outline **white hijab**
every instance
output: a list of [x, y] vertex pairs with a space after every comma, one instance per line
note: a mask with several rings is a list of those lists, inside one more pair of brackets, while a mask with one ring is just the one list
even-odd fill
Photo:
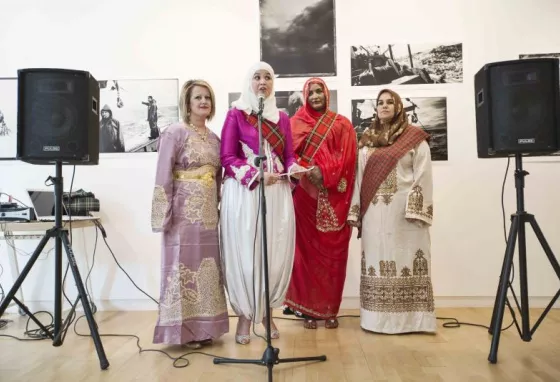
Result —
[[275, 76], [273, 68], [265, 62], [258, 62], [251, 67], [247, 73], [240, 97], [236, 101], [232, 102], [231, 106], [250, 114], [253, 112], [258, 112], [258, 98], [252, 89], [252, 82], [254, 74], [259, 70], [267, 70], [273, 79], [273, 83], [271, 93], [264, 101], [263, 117], [268, 120], [274, 123], [278, 122], [280, 117], [278, 109], [276, 105], [276, 99], [274, 93], [274, 78]]

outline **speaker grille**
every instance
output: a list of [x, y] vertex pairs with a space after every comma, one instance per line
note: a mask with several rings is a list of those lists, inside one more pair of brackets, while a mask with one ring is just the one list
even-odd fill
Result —
[[18, 107], [18, 155], [22, 160], [34, 163], [60, 161], [81, 164], [93, 160], [97, 163], [99, 149], [98, 145], [99, 127], [98, 117], [91, 106], [93, 101], [99, 99], [99, 86], [96, 80], [86, 72], [51, 69], [25, 69], [18, 73], [19, 102]]
[[[475, 75], [478, 150], [480, 156], [484, 157], [493, 155], [502, 156], [519, 153], [527, 155], [540, 155], [554, 152], [560, 149], [559, 135], [559, 81], [558, 76], [559, 64], [557, 59], [534, 59], [532, 60], [518, 60], [487, 64]], [[481, 94], [485, 94], [485, 99], [481, 99]]]

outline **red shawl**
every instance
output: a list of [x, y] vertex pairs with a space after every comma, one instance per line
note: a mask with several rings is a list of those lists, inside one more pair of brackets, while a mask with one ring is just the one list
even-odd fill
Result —
[[[312, 78], [305, 83], [303, 95], [305, 103], [291, 119], [291, 126], [294, 150], [299, 164], [305, 167], [318, 166], [322, 170], [324, 190], [320, 192], [304, 175], [300, 181], [300, 185], [313, 199], [326, 198], [336, 213], [338, 230], [345, 225], [346, 217], [350, 204], [355, 176], [355, 162], [357, 147], [355, 132], [351, 123], [347, 118], [335, 113], [329, 109], [330, 95], [326, 84], [320, 78]], [[321, 85], [325, 94], [325, 112], [315, 111], [307, 101], [309, 93], [309, 88], [312, 83], [317, 83]], [[325, 217], [330, 213], [329, 211], [317, 212]], [[318, 226], [322, 223], [318, 221]]]
[[412, 125], [408, 125], [397, 140], [391, 145], [376, 148], [374, 152], [369, 157], [364, 170], [360, 194], [360, 219], [364, 216], [376, 193], [379, 187], [393, 169], [404, 155], [421, 142], [429, 138], [429, 134], [423, 130]]
[[[284, 135], [276, 124], [264, 118], [261, 126], [262, 128], [263, 138], [269, 143], [271, 147], [279, 157], [283, 160], [284, 158], [284, 152], [285, 140]], [[258, 130], [258, 116], [254, 114], [249, 114], [251, 115], [245, 113], [247, 121]]]

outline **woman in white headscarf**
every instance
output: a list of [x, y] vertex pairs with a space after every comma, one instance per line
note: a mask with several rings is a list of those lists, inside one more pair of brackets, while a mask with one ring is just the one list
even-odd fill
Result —
[[[295, 161], [292, 145], [292, 138], [288, 114], [278, 110], [273, 89], [275, 73], [269, 64], [260, 61], [249, 69], [240, 98], [232, 103], [232, 107], [228, 113], [221, 134], [221, 161], [225, 171], [222, 195], [220, 224], [222, 253], [227, 289], [231, 306], [239, 317], [235, 338], [237, 343], [246, 344], [250, 342], [251, 321], [264, 324], [270, 313], [265, 309], [263, 254], [261, 248], [261, 218], [259, 183], [264, 181], [266, 204], [267, 246], [270, 301], [272, 309], [282, 306], [291, 276], [295, 244], [294, 211], [290, 186], [291, 178], [299, 175], [285, 176], [302, 169]], [[258, 126], [259, 96], [263, 97], [263, 149], [266, 159], [263, 163], [264, 180], [260, 175], [255, 159], [259, 152], [259, 135]], [[279, 332], [271, 320], [271, 338], [279, 338]]]

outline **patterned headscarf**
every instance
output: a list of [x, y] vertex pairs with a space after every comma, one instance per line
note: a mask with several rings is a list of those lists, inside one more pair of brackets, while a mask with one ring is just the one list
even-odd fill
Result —
[[409, 125], [408, 118], [405, 112], [403, 103], [399, 95], [395, 92], [389, 89], [383, 89], [378, 94], [376, 102], [383, 93], [388, 93], [393, 97], [395, 108], [395, 114], [392, 120], [386, 125], [382, 125], [382, 124], [377, 113], [375, 118], [370, 127], [363, 132], [359, 142], [359, 149], [365, 146], [370, 147], [381, 147], [393, 144], [397, 138], [401, 135], [405, 128]]

